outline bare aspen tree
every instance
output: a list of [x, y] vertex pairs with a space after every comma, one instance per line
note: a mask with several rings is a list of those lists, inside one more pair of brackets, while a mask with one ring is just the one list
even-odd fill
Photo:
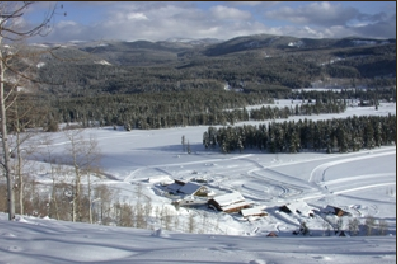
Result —
[[185, 152], [185, 136], [182, 136], [181, 139], [181, 143], [183, 147], [183, 152]]
[[56, 214], [56, 219], [59, 220], [58, 204], [58, 200], [56, 196], [56, 191], [57, 189], [56, 184], [60, 182], [59, 181], [58, 177], [60, 177], [59, 169], [57, 169], [56, 160], [54, 157], [53, 149], [52, 147], [53, 141], [50, 136], [51, 135], [43, 135], [40, 140], [41, 145], [43, 145], [43, 146], [37, 153], [45, 157], [43, 161], [47, 163], [50, 165], [50, 169], [49, 174], [51, 175], [52, 181], [52, 212]]
[[79, 165], [79, 156], [83, 153], [80, 153], [79, 144], [80, 144], [79, 139], [81, 139], [81, 137], [79, 137], [78, 131], [68, 131], [66, 132], [66, 136], [68, 139], [70, 144], [68, 147], [68, 151], [71, 156], [71, 160], [69, 161], [74, 168], [75, 178], [75, 184], [72, 203], [73, 205], [72, 220], [73, 222], [77, 220], [76, 218], [80, 219], [81, 213], [80, 215], [79, 208], [80, 210], [78, 203], [81, 197], [81, 169]]
[[[7, 140], [7, 111], [12, 103], [9, 100], [10, 96], [17, 90], [17, 83], [23, 79], [28, 80], [32, 78], [26, 73], [12, 67], [11, 62], [16, 59], [20, 61], [23, 59], [31, 59], [36, 58], [44, 53], [41, 51], [24, 49], [23, 51], [7, 51], [6, 49], [14, 47], [18, 44], [23, 45], [30, 38], [38, 36], [45, 37], [51, 30], [51, 25], [57, 6], [50, 6], [49, 12], [45, 15], [42, 22], [28, 28], [21, 22], [24, 15], [28, 9], [32, 7], [35, 3], [34, 1], [18, 1], [14, 2], [8, 1], [0, 2], [0, 94], [1, 127], [2, 149], [2, 164], [7, 182], [7, 202], [8, 220], [15, 220], [15, 208], [14, 191], [11, 172], [9, 147]], [[11, 84], [10, 88], [6, 89], [7, 84]]]
[[380, 219], [378, 220], [379, 224], [378, 227], [379, 235], [386, 235], [388, 227], [387, 222], [385, 219]]
[[159, 212], [160, 221], [160, 225], [161, 229], [164, 228], [164, 223], [165, 209], [163, 204]]
[[367, 234], [368, 236], [372, 235], [373, 227], [374, 229], [375, 220], [373, 216], [369, 215], [366, 218], [365, 222], [367, 230]]
[[303, 235], [307, 235], [309, 232], [308, 228], [305, 221], [304, 220], [301, 224], [300, 229], [300, 233]]
[[91, 205], [92, 201], [91, 178], [91, 176], [99, 177], [101, 170], [100, 163], [101, 157], [99, 145], [97, 140], [91, 135], [90, 135], [89, 139], [83, 141], [81, 144], [83, 155], [81, 159], [80, 165], [84, 172], [87, 176], [87, 193], [89, 205], [89, 221], [91, 225], [93, 221], [92, 218], [92, 209]]
[[74, 187], [73, 202], [72, 200], [73, 206], [72, 221], [82, 221], [82, 194], [81, 181], [83, 175], [87, 175], [89, 208], [89, 222], [92, 223], [91, 200], [91, 175], [94, 172], [99, 172], [99, 165], [100, 157], [98, 143], [93, 137], [86, 139], [83, 134], [84, 130], [69, 130], [64, 132], [68, 140], [68, 143], [66, 147], [67, 151], [67, 160], [63, 161], [67, 164], [70, 164], [73, 168], [75, 186]]
[[140, 181], [137, 185], [137, 202], [136, 204], [137, 212], [136, 216], [137, 228], [143, 229], [143, 220], [144, 216], [143, 215], [144, 213], [142, 201], [142, 184]]
[[189, 221], [188, 225], [189, 233], [193, 233], [194, 232], [195, 224], [194, 214], [191, 211], [189, 214]]
[[109, 225], [111, 221], [110, 214], [111, 216], [111, 211], [115, 208], [112, 208], [111, 204], [112, 200], [112, 196], [115, 190], [115, 189], [110, 190], [104, 185], [99, 185], [94, 189], [96, 200], [98, 201], [98, 205], [96, 208], [97, 215], [97, 219], [95, 219], [103, 225]]
[[329, 225], [329, 223], [325, 221], [322, 223], [323, 235], [324, 236], [326, 236], [326, 232]]
[[[10, 122], [11, 128], [15, 133], [15, 142], [10, 142], [11, 154], [11, 158], [14, 158], [14, 164], [15, 180], [19, 179], [15, 186], [18, 191], [20, 215], [24, 215], [24, 178], [23, 165], [23, 157], [31, 153], [35, 152], [35, 148], [34, 144], [25, 144], [25, 142], [35, 135], [35, 131], [26, 131], [26, 128], [35, 124], [35, 121], [39, 120], [38, 116], [43, 116], [43, 108], [39, 106], [28, 96], [27, 97], [23, 90], [17, 90], [13, 95], [13, 107], [9, 107], [7, 114], [7, 118]], [[29, 88], [29, 86], [24, 84], [25, 88]], [[24, 82], [18, 82], [21, 86]]]
[[344, 231], [344, 221], [342, 217], [338, 217], [340, 218], [337, 220], [338, 229], [339, 233], [342, 231]]
[[161, 215], [161, 209], [157, 206], [156, 205], [155, 214], [155, 223], [158, 224], [159, 219]]
[[132, 207], [126, 202], [124, 202], [123, 205], [120, 206], [119, 217], [119, 225], [122, 226], [131, 226], [133, 225], [132, 220]]
[[353, 219], [352, 221], [351, 218], [348, 222], [348, 229], [350, 233], [350, 235], [353, 235], [354, 229]]
[[175, 220], [174, 223], [175, 229], [174, 227], [175, 231], [180, 231], [180, 217], [181, 216], [177, 215], [174, 220]]
[[352, 221], [353, 235], [358, 235], [359, 231], [359, 220], [356, 218], [355, 217]]
[[142, 229], [144, 229], [144, 211], [142, 202], [139, 199], [137, 202], [137, 219], [136, 217], [137, 221], [137, 228]]
[[172, 218], [172, 217], [169, 207], [166, 207], [165, 218], [166, 230], [171, 230]]
[[152, 219], [151, 214], [152, 216], [152, 205], [150, 197], [149, 199], [148, 197], [147, 202], [145, 208], [145, 214], [146, 220], [145, 218], [146, 224], [146, 228], [148, 228], [148, 225], [151, 226], [150, 221]]

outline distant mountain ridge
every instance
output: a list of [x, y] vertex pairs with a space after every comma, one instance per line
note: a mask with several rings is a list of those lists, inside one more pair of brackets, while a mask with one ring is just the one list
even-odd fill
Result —
[[[155, 42], [143, 40], [133, 41], [108, 40], [94, 41], [72, 41], [61, 43], [53, 43], [47, 42], [30, 44], [30, 46], [43, 47], [75, 47], [81, 49], [87, 49], [84, 51], [94, 52], [99, 49], [100, 53], [108, 49], [116, 52], [115, 48], [121, 51], [126, 51], [127, 46], [129, 50], [138, 49], [148, 49], [158, 51], [169, 51], [178, 52], [202, 48], [203, 55], [208, 56], [221, 56], [231, 53], [256, 49], [263, 48], [269, 48], [283, 50], [295, 48], [307, 49], [342, 48], [391, 44], [396, 43], [396, 39], [381, 39], [352, 37], [344, 38], [312, 38], [300, 38], [285, 36], [280, 36], [265, 34], [258, 34], [260, 35], [244, 36], [238, 37], [227, 40], [223, 40], [215, 38], [187, 38], [177, 37], [169, 38], [164, 41], [157, 41]], [[107, 48], [97, 49], [100, 47], [110, 47], [111, 45], [114, 48]]]

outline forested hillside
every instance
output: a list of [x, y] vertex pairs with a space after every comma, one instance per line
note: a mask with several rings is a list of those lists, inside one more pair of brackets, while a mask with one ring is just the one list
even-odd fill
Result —
[[[312, 113], [345, 111], [343, 106], [335, 103], [337, 99], [350, 99], [371, 100], [372, 105], [381, 99], [396, 101], [396, 48], [395, 39], [382, 40], [360, 39], [303, 39], [261, 35], [235, 38], [225, 42], [206, 41], [198, 42], [127, 42], [81, 43], [74, 46], [65, 45], [42, 57], [35, 73], [35, 96], [19, 96], [15, 104], [16, 114], [11, 113], [8, 119], [10, 131], [14, 129], [18, 117], [22, 129], [39, 126], [51, 131], [56, 129], [59, 122], [80, 122], [83, 126], [100, 125], [104, 126], [122, 125], [129, 129], [151, 129], [178, 126], [213, 125], [224, 125], [247, 120], [264, 120], [271, 117], [286, 117], [297, 112], [280, 108], [272, 113], [268, 110], [230, 111], [225, 109], [243, 108], [248, 105], [270, 103], [275, 99], [317, 99], [317, 106], [303, 105], [299, 112], [308, 115]], [[296, 93], [296, 88], [310, 87], [314, 84], [322, 86], [334, 86], [335, 92]], [[364, 86], [370, 87], [369, 91], [361, 90]]]
[[212, 44], [196, 44], [172, 42], [116, 42], [87, 47], [68, 47], [57, 50], [56, 54], [63, 58], [73, 57], [78, 59], [71, 61], [65, 61], [43, 58], [44, 66], [40, 67], [39, 78], [44, 84], [39, 85], [42, 90], [55, 94], [70, 93], [78, 94], [119, 93], [138, 93], [145, 92], [193, 89], [222, 89], [226, 83], [233, 88], [240, 88], [246, 92], [273, 89], [290, 89], [311, 87], [311, 83], [318, 80], [326, 82], [337, 78], [341, 84], [352, 87], [359, 84], [390, 86], [396, 84], [396, 40], [360, 39], [300, 39], [288, 37], [277, 37], [266, 35], [249, 37], [239, 37], [225, 42]]

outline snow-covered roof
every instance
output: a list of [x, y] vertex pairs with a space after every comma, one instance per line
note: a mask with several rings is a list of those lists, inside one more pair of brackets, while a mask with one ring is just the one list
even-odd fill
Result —
[[246, 208], [248, 209], [243, 209], [241, 212], [243, 216], [248, 216], [261, 213], [265, 213], [264, 212], [265, 207], [263, 206], [256, 206], [258, 207]]
[[234, 192], [232, 193], [228, 193], [223, 195], [217, 196], [213, 198], [220, 206], [227, 206], [231, 204], [245, 201], [245, 198], [238, 192]]
[[191, 182], [189, 182], [187, 183], [178, 190], [181, 192], [187, 194], [192, 194], [196, 192], [201, 186], [198, 184]]
[[239, 207], [250, 206], [250, 203], [243, 201], [241, 202], [239, 202], [227, 205], [228, 206], [222, 206], [222, 210], [225, 211], [227, 211], [231, 209]]
[[151, 183], [164, 183], [169, 184], [174, 183], [174, 179], [173, 181], [169, 176], [160, 175], [162, 176], [157, 176], [148, 178], [148, 182]]
[[180, 190], [180, 189], [182, 186], [176, 183], [173, 183], [169, 185], [168, 184], [167, 189], [172, 191], [176, 191]]
[[101, 61], [97, 61], [93, 62], [96, 64], [105, 65], [111, 65], [108, 61], [104, 60], [99, 60]]
[[334, 206], [327, 205], [323, 210], [323, 212], [330, 212], [335, 213], [335, 208], [339, 208], [338, 207], [334, 207]]

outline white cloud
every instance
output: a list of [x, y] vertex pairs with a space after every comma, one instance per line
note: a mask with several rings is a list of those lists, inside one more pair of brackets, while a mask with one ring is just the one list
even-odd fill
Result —
[[253, 6], [260, 7], [258, 6], [265, 7], [269, 7], [281, 3], [281, 1], [223, 1], [227, 4], [233, 6]]
[[75, 22], [70, 20], [62, 20], [64, 21], [60, 21], [57, 25], [58, 28], [62, 28], [70, 26], [75, 26], [79, 25]]
[[202, 29], [198, 30], [198, 33], [202, 35], [213, 35], [217, 33], [219, 29], [218, 27], [211, 27], [213, 28], [206, 29]]
[[210, 8], [211, 11], [213, 15], [216, 19], [250, 19], [252, 14], [248, 11], [241, 10], [220, 5], [218, 5]]
[[144, 19], [144, 20], [148, 19], [146, 15], [142, 13], [129, 13], [131, 14], [127, 14], [127, 19], [139, 19], [137, 20]]
[[232, 5], [241, 5], [256, 6], [261, 4], [263, 2], [261, 1], [228, 1], [226, 2]]
[[265, 14], [267, 18], [277, 19], [288, 20], [294, 23], [307, 24], [312, 24], [328, 26], [337, 25], [344, 25], [350, 20], [355, 18], [359, 16], [359, 11], [351, 7], [344, 7], [339, 4], [332, 4], [328, 2], [322, 2], [320, 3], [312, 3], [304, 6], [300, 6], [296, 9], [289, 7], [283, 7], [279, 9], [275, 10], [266, 11]]
[[[284, 7], [266, 11], [266, 16], [272, 19], [283, 19], [294, 22], [290, 25], [269, 27], [266, 20], [259, 20], [249, 11], [222, 5], [215, 5], [206, 10], [196, 7], [194, 3], [146, 2], [117, 2], [105, 6], [106, 12], [101, 21], [88, 25], [83, 25], [71, 20], [64, 20], [57, 24], [54, 30], [45, 41], [67, 41], [73, 39], [83, 40], [94, 39], [117, 39], [133, 41], [140, 39], [155, 41], [163, 40], [174, 37], [193, 38], [212, 38], [227, 39], [239, 36], [263, 33], [299, 37], [315, 37], [379, 36], [392, 37], [396, 36], [396, 28], [394, 16], [384, 14], [368, 15], [359, 13], [355, 8], [343, 7], [337, 4], [327, 2], [307, 4], [296, 9]], [[265, 4], [255, 6], [252, 12], [258, 12]], [[362, 27], [351, 26], [351, 25], [364, 23]], [[35, 38], [34, 42], [42, 41]]]

